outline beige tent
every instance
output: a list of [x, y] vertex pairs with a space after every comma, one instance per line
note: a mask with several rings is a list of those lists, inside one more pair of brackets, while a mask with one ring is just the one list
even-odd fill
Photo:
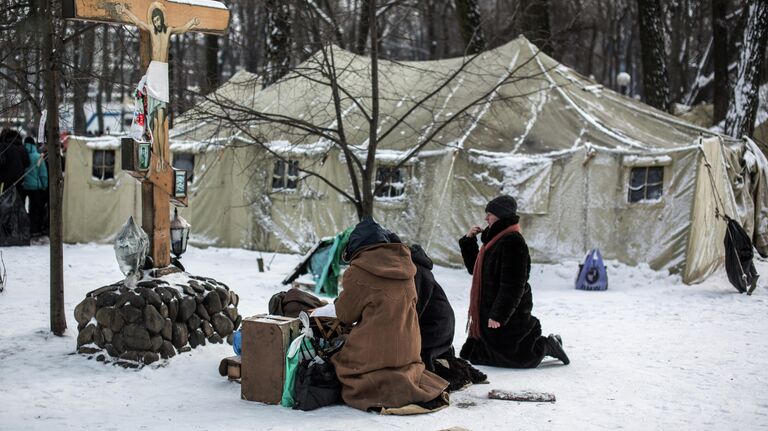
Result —
[[[380, 62], [381, 133], [393, 129], [381, 143], [376, 158], [379, 169], [390, 169], [435, 129], [439, 131], [431, 142], [400, 169], [374, 204], [376, 218], [408, 242], [421, 242], [438, 263], [460, 264], [456, 240], [471, 226], [482, 223], [486, 201], [502, 192], [518, 198], [522, 228], [537, 262], [581, 258], [588, 249], [599, 246], [604, 256], [632, 264], [644, 263], [682, 273], [685, 282], [700, 282], [722, 262], [724, 222], [713, 219], [716, 211], [740, 219], [762, 253], [768, 251], [768, 222], [764, 181], [768, 164], [752, 143], [726, 139], [603, 88], [541, 53], [525, 39], [520, 38], [466, 63], [464, 59], [408, 63]], [[178, 119], [172, 134], [172, 150], [196, 154], [189, 213], [196, 239], [219, 245], [282, 251], [303, 251], [319, 238], [334, 234], [357, 221], [354, 208], [339, 192], [317, 177], [297, 174], [295, 166], [317, 173], [342, 190], [351, 191], [344, 155], [330, 141], [255, 115], [249, 110], [306, 120], [310, 124], [331, 129], [337, 125], [330, 87], [316, 84], [322, 77], [319, 67], [332, 55], [344, 93], [341, 102], [344, 129], [357, 154], [366, 154], [368, 129], [362, 111], [369, 107], [369, 59], [332, 47], [308, 60], [294, 73], [263, 91], [255, 78], [241, 73], [200, 106]], [[455, 71], [457, 75], [420, 106], [415, 102], [444, 83]], [[99, 239], [67, 237], [78, 241]]]

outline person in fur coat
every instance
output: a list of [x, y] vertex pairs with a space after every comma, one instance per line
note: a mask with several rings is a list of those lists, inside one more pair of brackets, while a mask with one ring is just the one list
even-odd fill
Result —
[[[520, 231], [516, 200], [510, 196], [502, 195], [490, 201], [485, 208], [487, 226], [484, 230], [478, 226], [472, 227], [466, 235], [458, 240], [464, 263], [469, 273], [473, 275], [469, 311], [469, 335], [460, 352], [460, 357], [474, 364], [513, 368], [536, 368], [545, 356], [552, 356], [567, 365], [570, 361], [563, 348], [561, 336], [551, 334], [547, 337], [542, 336], [540, 321], [531, 314], [533, 305], [531, 288], [528, 282], [530, 271], [530, 257], [528, 247]], [[476, 237], [479, 233], [483, 245], [479, 248]]]

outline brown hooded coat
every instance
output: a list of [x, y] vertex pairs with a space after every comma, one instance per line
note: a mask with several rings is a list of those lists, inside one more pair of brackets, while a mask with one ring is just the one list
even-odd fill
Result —
[[406, 245], [396, 243], [374, 245], [363, 249], [354, 256], [342, 279], [343, 290], [335, 304], [337, 317], [346, 324], [358, 323], [351, 331], [342, 349], [331, 358], [342, 386], [342, 396], [346, 404], [362, 410], [380, 407], [401, 407], [408, 404], [429, 401], [439, 396], [449, 383], [426, 370], [420, 356], [421, 341], [416, 308], [416, 292], [414, 282], [416, 269], [411, 260], [410, 251]]

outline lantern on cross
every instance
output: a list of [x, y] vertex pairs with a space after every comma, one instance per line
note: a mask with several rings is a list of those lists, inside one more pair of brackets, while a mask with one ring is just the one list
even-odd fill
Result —
[[178, 260], [186, 250], [191, 225], [183, 218], [178, 215], [177, 209], [174, 209], [174, 217], [171, 221], [170, 225], [171, 247], [173, 253]]

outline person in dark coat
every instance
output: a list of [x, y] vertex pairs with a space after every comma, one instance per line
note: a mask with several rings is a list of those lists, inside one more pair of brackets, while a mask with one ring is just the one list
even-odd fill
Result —
[[434, 371], [434, 362], [436, 358], [452, 350], [455, 325], [455, 316], [452, 308], [443, 289], [436, 281], [432, 272], [433, 262], [420, 245], [415, 244], [410, 247], [412, 260], [416, 267], [416, 274], [414, 278], [417, 295], [416, 311], [419, 317], [420, 332], [422, 340], [421, 355], [423, 361], [428, 370]]
[[23, 177], [26, 170], [30, 165], [30, 160], [26, 150], [23, 146], [21, 136], [17, 131], [9, 129], [4, 129], [0, 134], [0, 183], [4, 183], [2, 189], [6, 190], [14, 184], [21, 195], [22, 191], [21, 178]]
[[[469, 323], [469, 335], [459, 355], [474, 364], [514, 368], [536, 368], [545, 356], [555, 357], [567, 365], [570, 361], [562, 347], [562, 341], [559, 335], [542, 336], [540, 320], [531, 315], [533, 305], [531, 288], [528, 282], [530, 271], [530, 257], [528, 248], [519, 228], [516, 201], [511, 196], [503, 195], [490, 201], [485, 208], [487, 228], [473, 227], [459, 242], [464, 263], [469, 273], [474, 276], [470, 298]], [[480, 232], [483, 247], [478, 247], [476, 236]]]
[[29, 219], [22, 198], [22, 180], [25, 170], [29, 165], [29, 158], [26, 151], [23, 147], [20, 134], [16, 131], [5, 128], [0, 134], [0, 192], [0, 242], [0, 246], [30, 245], [30, 232]]
[[[433, 263], [422, 247], [416, 243], [410, 246], [412, 260], [417, 270], [414, 279], [417, 295], [416, 311], [418, 315], [422, 343], [421, 350], [421, 356], [427, 370], [435, 373], [450, 383], [447, 391], [452, 392], [463, 388], [471, 384], [487, 381], [487, 376], [462, 359], [456, 358], [453, 343], [455, 327], [455, 315], [446, 294], [432, 273]], [[390, 237], [390, 242], [401, 242], [395, 235], [396, 240]]]

